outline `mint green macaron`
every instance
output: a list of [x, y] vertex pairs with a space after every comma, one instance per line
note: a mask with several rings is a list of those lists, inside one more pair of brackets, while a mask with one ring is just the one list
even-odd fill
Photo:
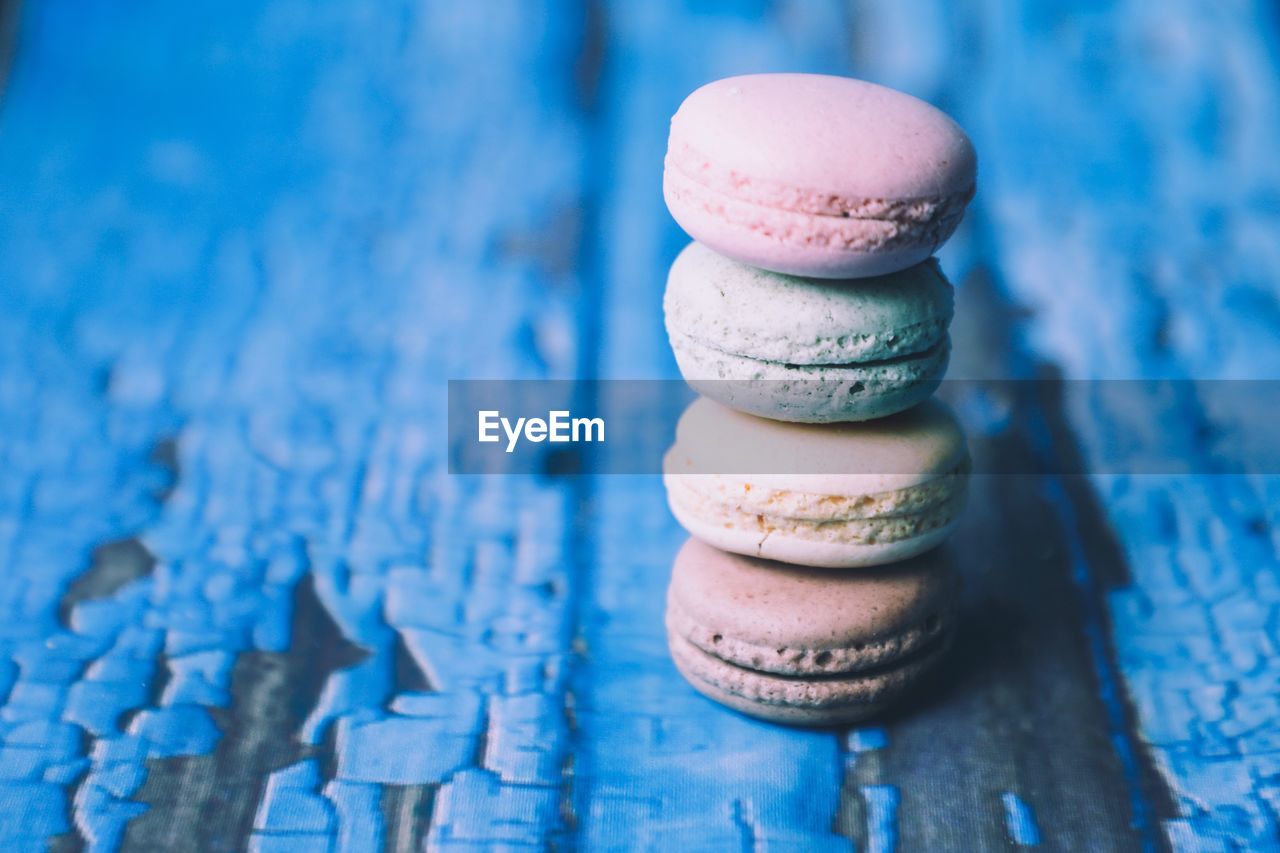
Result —
[[733, 261], [696, 242], [679, 254], [670, 271], [664, 298], [666, 329], [682, 375], [697, 392], [743, 412], [779, 420], [813, 423], [871, 420], [908, 409], [932, 395], [945, 375], [950, 349], [948, 329], [953, 313], [953, 290], [933, 259], [888, 275], [846, 280], [804, 278], [767, 271]]

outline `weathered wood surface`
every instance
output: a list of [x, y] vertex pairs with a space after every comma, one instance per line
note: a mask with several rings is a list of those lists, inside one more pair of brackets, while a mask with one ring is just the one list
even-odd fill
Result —
[[[1280, 168], [1268, 152], [1280, 127], [1279, 20], [1274, 4], [1119, 3], [1101, 3], [1070, 17], [1048, 4], [1011, 10], [999, 3], [984, 4], [977, 53], [967, 63], [955, 55], [937, 67], [961, 65], [978, 72], [953, 101], [984, 155], [984, 202], [978, 215], [989, 262], [1010, 299], [1032, 312], [1018, 334], [1028, 348], [1073, 378], [1274, 379], [1280, 367], [1278, 260]], [[1084, 587], [1103, 593], [1123, 690], [1172, 801], [1152, 807], [1172, 845], [1180, 849], [1279, 849], [1276, 759], [1280, 733], [1280, 664], [1276, 662], [1278, 581], [1278, 472], [1255, 466], [1232, 418], [1187, 393], [1160, 393], [1120, 411], [1082, 385], [1063, 402], [1079, 448], [1100, 475], [1091, 480], [1127, 571], [1119, 577], [1085, 567]], [[1151, 412], [1166, 457], [1213, 476], [1112, 476], [1125, 432], [1152, 428], [1127, 417], [1130, 410]], [[938, 3], [933, 14], [897, 20], [896, 33], [929, 20], [940, 33], [969, 30], [963, 15]], [[1060, 504], [1068, 525], [1079, 511]]]
[[[443, 473], [444, 380], [467, 377], [674, 376], [659, 317], [664, 268], [685, 241], [661, 206], [660, 173], [667, 118], [686, 91], [714, 76], [780, 67], [854, 73], [909, 89], [950, 109], [975, 135], [984, 187], [966, 227], [942, 259], [960, 288], [956, 374], [1264, 378], [1278, 366], [1279, 100], [1276, 15], [1263, 4], [1101, 3], [1067, 16], [1066, 4], [762, 2], [231, 3], [205, 7], [53, 1], [26, 6], [0, 116], [0, 494], [0, 837], [13, 849], [158, 849], [462, 849], [492, 847], [883, 849], [1275, 849], [1280, 713], [1275, 648], [1277, 482], [1267, 477], [980, 478], [969, 520], [949, 552], [965, 576], [965, 633], [943, 684], [925, 701], [879, 726], [838, 732], [786, 730], [749, 721], [698, 698], [669, 665], [660, 625], [667, 564], [682, 539], [653, 477], [463, 479]], [[990, 422], [987, 450], [1015, 459], [1076, 452], [1103, 471], [1121, 418], [1094, 400], [1048, 398], [1028, 423]], [[1202, 452], [1232, 472], [1248, 461], [1194, 431], [1214, 415], [1185, 398], [1167, 406], [1168, 453]]]

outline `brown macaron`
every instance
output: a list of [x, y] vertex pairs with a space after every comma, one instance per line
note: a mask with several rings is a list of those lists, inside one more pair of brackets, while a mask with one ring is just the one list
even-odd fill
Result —
[[917, 683], [949, 647], [953, 632], [957, 578], [941, 553], [935, 551], [881, 570], [843, 572], [799, 567], [721, 551], [691, 538], [677, 555], [669, 588], [666, 621], [669, 645], [678, 670], [702, 694], [746, 714], [775, 722], [809, 725], [833, 725], [853, 722], [880, 713]]

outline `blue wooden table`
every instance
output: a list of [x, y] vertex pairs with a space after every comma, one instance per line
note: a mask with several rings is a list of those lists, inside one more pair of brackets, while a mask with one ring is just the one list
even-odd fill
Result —
[[958, 286], [955, 376], [1270, 380], [1280, 364], [1280, 12], [1262, 0], [1087, 3], [545, 0], [182, 3], [32, 0], [0, 3], [10, 55], [0, 114], [0, 832], [5, 849], [379, 850], [580, 847], [591, 849], [1280, 850], [1280, 480], [1228, 439], [1232, 429], [1190, 392], [1152, 399], [1161, 450], [1195, 474], [1106, 474], [1125, 417], [1079, 382], [1017, 422], [987, 419], [990, 451], [1015, 460], [1077, 454], [1096, 476], [978, 477], [971, 511], [951, 550], [966, 580], [961, 643], [930, 700], [876, 725], [838, 731], [784, 729], [748, 720], [705, 701], [683, 683], [667, 657], [661, 621], [668, 562], [682, 540], [656, 477], [463, 477], [445, 473], [445, 381], [452, 378], [675, 377], [659, 314], [665, 268], [686, 240], [663, 209], [660, 175], [667, 120], [685, 93], [711, 78], [761, 69], [850, 73], [908, 90], [949, 110], [971, 132], [981, 156], [980, 196], [942, 262]]

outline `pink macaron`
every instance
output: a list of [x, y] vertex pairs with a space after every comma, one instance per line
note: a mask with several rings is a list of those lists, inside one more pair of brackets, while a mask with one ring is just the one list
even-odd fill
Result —
[[696, 240], [737, 261], [781, 273], [823, 278], [849, 278], [888, 274], [912, 266], [933, 254], [953, 234], [975, 189], [976, 155], [967, 135], [944, 113], [917, 98], [869, 82], [834, 76], [786, 73], [738, 76], [709, 83], [689, 95], [672, 118], [664, 178], [664, 197], [674, 218]]
[[950, 560], [936, 551], [883, 570], [836, 572], [801, 567], [722, 552], [697, 540], [689, 540], [676, 557], [669, 589], [666, 621], [668, 642], [676, 667], [699, 693], [741, 712], [774, 722], [811, 725], [848, 724], [883, 712], [910, 693], [935, 668], [951, 644], [955, 629], [959, 579]]

